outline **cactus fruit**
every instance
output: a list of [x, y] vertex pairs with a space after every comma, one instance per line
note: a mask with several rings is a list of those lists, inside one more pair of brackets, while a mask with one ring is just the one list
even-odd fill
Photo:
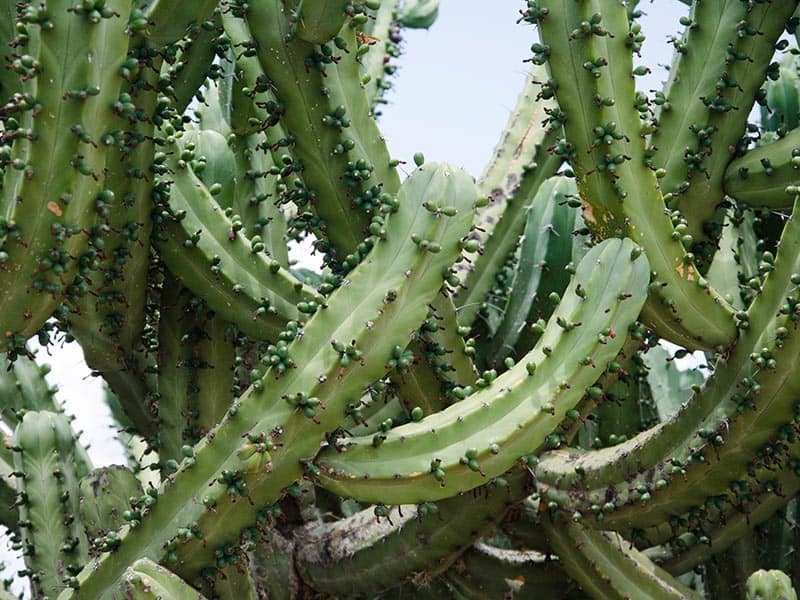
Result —
[[[637, 90], [644, 4], [633, 0], [525, 0], [521, 21], [534, 27], [530, 72], [489, 163], [477, 183], [464, 170], [417, 155], [404, 181], [377, 124], [401, 52], [403, 28], [429, 28], [438, 15], [439, 0], [0, 0], [0, 325], [5, 341], [0, 387], [5, 443], [0, 446], [0, 522], [8, 528], [35, 598], [431, 598], [725, 598], [747, 589], [747, 598], [797, 598], [797, 496], [800, 492], [800, 334], [800, 161], [797, 54], [800, 0], [689, 0], [666, 85], [658, 92]], [[94, 469], [33, 352], [31, 341], [77, 340], [93, 373], [103, 379], [128, 463]], [[290, 257], [289, 244], [304, 241], [323, 257], [320, 268], [300, 269]], [[703, 368], [677, 369], [678, 361], [692, 350], [705, 351]]]

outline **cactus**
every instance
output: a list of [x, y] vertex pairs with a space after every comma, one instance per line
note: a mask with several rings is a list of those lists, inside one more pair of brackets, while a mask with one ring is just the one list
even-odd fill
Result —
[[746, 600], [756, 600], [760, 599], [765, 600], [773, 599], [778, 600], [793, 600], [797, 598], [797, 594], [791, 584], [789, 577], [781, 571], [774, 570], [766, 571], [762, 569], [753, 573], [747, 580], [746, 589]]
[[[800, 492], [800, 382], [795, 365], [800, 346], [800, 203], [797, 48], [788, 36], [799, 28], [798, 0], [690, 0], [666, 85], [652, 94], [636, 88], [643, 37], [636, 0], [527, 0], [519, 5], [532, 40], [529, 75], [486, 169], [477, 182], [460, 168], [414, 156], [416, 166], [404, 179], [378, 128], [405, 28], [429, 28], [438, 16], [437, 0], [149, 0], [0, 0], [0, 305], [5, 354], [0, 371], [1, 420], [9, 435], [0, 449], [0, 522], [9, 529], [35, 598], [481, 598], [485, 597], [724, 598], [746, 590], [748, 598], [797, 597], [797, 496]], [[77, 340], [94, 375], [102, 377], [128, 464], [94, 468], [32, 348], [31, 337], [42, 345]], [[289, 244], [306, 240], [324, 257], [319, 270], [296, 268]], [[674, 362], [698, 349], [708, 367], [680, 371]]]

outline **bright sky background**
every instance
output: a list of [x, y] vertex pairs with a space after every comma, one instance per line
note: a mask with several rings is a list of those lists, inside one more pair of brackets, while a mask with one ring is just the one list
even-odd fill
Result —
[[[439, 19], [429, 31], [405, 31], [405, 51], [389, 97], [390, 104], [384, 107], [380, 123], [393, 155], [412, 164], [412, 153], [422, 150], [427, 160], [446, 161], [461, 165], [478, 178], [491, 154], [525, 80], [528, 66], [521, 61], [529, 57], [531, 44], [536, 40], [535, 29], [531, 25], [515, 24], [525, 3], [519, 0], [442, 0]], [[84, 431], [83, 440], [91, 445], [90, 453], [97, 466], [123, 462], [123, 455], [114, 438], [106, 408], [102, 403], [100, 382], [90, 377], [76, 345], [62, 349], [51, 349], [51, 359], [42, 350], [38, 358], [53, 365], [49, 380], [60, 387], [59, 397], [76, 417], [75, 428]], [[669, 60], [671, 49], [665, 40], [679, 32], [678, 18], [688, 11], [678, 0], [656, 0], [654, 4], [644, 1], [640, 8], [647, 13], [641, 25], [647, 37], [642, 62], [653, 69], [653, 75], [637, 79], [641, 89], [659, 88], [666, 76], [664, 70], [655, 68]], [[8, 567], [14, 571], [23, 567], [16, 561]]]

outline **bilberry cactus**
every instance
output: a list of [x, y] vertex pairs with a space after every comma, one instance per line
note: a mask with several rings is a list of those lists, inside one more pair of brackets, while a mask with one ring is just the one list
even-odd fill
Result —
[[[428, 28], [438, 16], [438, 0], [0, 0], [0, 328], [5, 340], [0, 377], [5, 444], [0, 444], [0, 519], [26, 562], [21, 572], [35, 598], [523, 598], [796, 598], [800, 478], [800, 217], [800, 95], [797, 46], [784, 34], [798, 32], [800, 0], [689, 0], [665, 89], [651, 93], [636, 87], [643, 37], [637, 0], [528, 0], [520, 3], [521, 20], [531, 33], [530, 73], [491, 160], [477, 182], [459, 167], [414, 156], [416, 167], [404, 180], [377, 126], [406, 28]], [[60, 338], [78, 341], [94, 374], [102, 378], [129, 462], [95, 469], [28, 343]], [[305, 239], [324, 257], [320, 270], [300, 269], [289, 257], [289, 244]], [[707, 367], [680, 372], [672, 361], [694, 350]]]

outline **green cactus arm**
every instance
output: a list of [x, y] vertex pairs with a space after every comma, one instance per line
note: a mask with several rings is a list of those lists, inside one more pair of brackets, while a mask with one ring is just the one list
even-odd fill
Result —
[[695, 2], [688, 18], [690, 22], [682, 39], [675, 44], [679, 49], [677, 62], [671, 68], [672, 75], [657, 120], [657, 127], [650, 139], [654, 149], [653, 164], [667, 173], [661, 182], [668, 208], [679, 208], [688, 223], [686, 231], [694, 240], [694, 253], [701, 262], [710, 263], [719, 234], [708, 235], [704, 227], [714, 216], [724, 199], [723, 176], [744, 135], [749, 113], [757, 93], [765, 79], [778, 42], [790, 17], [797, 7], [797, 1], [782, 2], [779, 6], [750, 7], [735, 0], [710, 3]]
[[371, 106], [375, 107], [382, 102], [385, 93], [391, 86], [387, 78], [396, 70], [393, 65], [388, 64], [391, 58], [395, 58], [401, 53], [398, 45], [399, 39], [399, 26], [395, 19], [400, 0], [381, 0], [381, 5], [374, 14], [374, 18], [367, 22], [364, 27], [364, 33], [378, 39], [374, 46], [370, 43], [370, 49], [361, 59], [362, 80], [367, 98]]
[[27, 570], [31, 576], [36, 594], [54, 598], [61, 590], [75, 585], [74, 577], [88, 559], [88, 549], [86, 536], [78, 518], [79, 510], [78, 473], [75, 450], [78, 445], [66, 416], [55, 413], [30, 411], [24, 416], [14, 432], [14, 466], [19, 494], [18, 505], [23, 549]]
[[[777, 485], [769, 492], [752, 504], [749, 510], [732, 510], [726, 515], [722, 525], [705, 532], [705, 539], [700, 540], [697, 535], [689, 533], [681, 535], [681, 543], [672, 545], [662, 563], [663, 568], [674, 575], [685, 573], [717, 554], [730, 547], [754, 528], [765, 521], [786, 505], [788, 499], [797, 495], [800, 490], [800, 480], [794, 470], [786, 469], [777, 474]], [[791, 453], [797, 457], [796, 449]]]
[[761, 127], [770, 132], [783, 132], [795, 130], [800, 124], [800, 94], [797, 89], [798, 69], [800, 62], [795, 54], [789, 52], [781, 59], [777, 79], [773, 81], [774, 72], [771, 72], [762, 89], [766, 92], [766, 105], [762, 104], [761, 109]]
[[[739, 476], [742, 462], [752, 458], [792, 417], [798, 384], [793, 367], [798, 342], [794, 322], [798, 318], [791, 308], [797, 301], [796, 273], [800, 272], [800, 222], [795, 218], [785, 227], [778, 258], [746, 316], [748, 326], [734, 350], [719, 361], [707, 383], [675, 416], [622, 444], [595, 452], [556, 451], [542, 456], [537, 469], [537, 478], [543, 485], [552, 485], [547, 497], [566, 509], [594, 512], [606, 527], [636, 523], [637, 528], [651, 525], [726, 491], [731, 480]], [[606, 494], [610, 486], [616, 488], [615, 500], [607, 506]], [[643, 512], [638, 505], [645, 501], [649, 510]], [[759, 400], [757, 406], [753, 399], [757, 393]]]
[[[431, 305], [430, 319], [436, 326], [432, 332], [433, 327], [425, 327], [424, 338], [428, 351], [434, 351], [435, 357], [435, 370], [441, 382], [447, 386], [457, 385], [464, 386], [473, 384], [477, 378], [475, 365], [471, 357], [472, 353], [464, 338], [465, 328], [460, 327], [456, 307], [452, 299], [439, 295]], [[442, 358], [440, 353], [442, 349], [446, 352]]]
[[515, 358], [527, 353], [532, 345], [529, 335], [527, 346], [517, 350], [517, 343], [522, 338], [526, 338], [524, 330], [540, 318], [547, 320], [555, 307], [549, 297], [552, 292], [560, 297], [569, 283], [570, 275], [566, 268], [572, 261], [573, 240], [572, 233], [576, 229], [577, 209], [568, 205], [569, 195], [578, 195], [573, 180], [561, 177], [546, 180], [538, 190], [529, 208], [520, 249], [520, 257], [512, 286], [505, 306], [501, 325], [494, 334], [487, 352], [498, 363], [513, 353]]
[[221, 45], [222, 37], [221, 20], [215, 16], [205, 21], [199, 21], [189, 26], [186, 34], [183, 38], [176, 42], [180, 48], [172, 65], [165, 64], [161, 71], [170, 81], [169, 87], [167, 91], [174, 100], [173, 109], [182, 116], [203, 85], [214, 71], [213, 63]]
[[797, 600], [797, 594], [792, 586], [792, 582], [787, 574], [779, 570], [768, 570], [760, 569], [752, 574], [746, 581], [745, 592], [745, 600]]
[[[17, 22], [17, 4], [16, 0], [3, 0], [0, 4], [0, 48], [0, 59], [4, 64], [6, 61], [11, 62], [9, 47], [18, 34], [15, 26]], [[0, 72], [0, 105], [5, 105], [14, 93], [21, 91], [22, 86], [20, 79], [20, 75], [11, 69], [2, 69]]]
[[[195, 112], [200, 118], [202, 127], [208, 127], [213, 120], [216, 136], [204, 129], [194, 135], [214, 142], [213, 156], [207, 156], [200, 175], [207, 187], [217, 184], [222, 189], [215, 196], [224, 208], [231, 208], [241, 221], [243, 233], [249, 238], [260, 236], [267, 253], [285, 267], [289, 264], [286, 242], [286, 218], [277, 204], [279, 200], [278, 182], [280, 177], [269, 144], [269, 140], [265, 140], [261, 128], [271, 117], [261, 102], [255, 101], [253, 89], [262, 87], [263, 74], [256, 58], [245, 51], [237, 57], [223, 28], [218, 37], [226, 41], [223, 63], [217, 86], [211, 85], [203, 96], [209, 107]], [[228, 18], [228, 32], [239, 36], [236, 43], [241, 43], [244, 26], [240, 20]], [[282, 137], [275, 131], [280, 126], [276, 124], [269, 128], [275, 136]], [[201, 143], [200, 154], [204, 155]]]
[[259, 600], [258, 591], [252, 577], [251, 571], [249, 565], [244, 561], [235, 565], [230, 565], [223, 569], [215, 577], [212, 584], [208, 585], [208, 589], [206, 595], [219, 600]]
[[[291, 38], [287, 15], [281, 3], [275, 0], [261, 0], [249, 3], [245, 16], [251, 32], [257, 43], [257, 55], [264, 72], [274, 84], [276, 98], [283, 104], [281, 119], [286, 129], [295, 138], [294, 153], [302, 167], [303, 181], [316, 200], [310, 207], [325, 224], [326, 237], [340, 262], [357, 250], [368, 224], [368, 213], [360, 209], [352, 210], [351, 205], [361, 203], [368, 209], [383, 194], [397, 193], [399, 178], [385, 144], [375, 124], [363, 89], [354, 83], [361, 80], [356, 57], [359, 45], [353, 28], [344, 28], [341, 33], [343, 50], [327, 45], [327, 50], [339, 54], [339, 61], [330, 65], [325, 58], [319, 66], [306, 62], [313, 59], [315, 48], [306, 42]], [[374, 189], [380, 183], [380, 192]]]
[[35, 355], [31, 353], [27, 355], [20, 355], [12, 362], [5, 356], [0, 356], [0, 392], [3, 404], [2, 417], [3, 422], [11, 429], [15, 428], [24, 412], [30, 410], [45, 410], [55, 412], [63, 412], [62, 406], [55, 397], [57, 390], [49, 385], [45, 377], [50, 370], [49, 365], [40, 365], [35, 362]]
[[701, 385], [704, 380], [703, 374], [697, 369], [679, 370], [671, 360], [667, 351], [660, 346], [656, 346], [643, 355], [643, 359], [648, 370], [648, 382], [661, 420], [665, 421], [671, 417], [679, 410], [680, 406], [690, 399], [693, 393], [693, 387]]
[[176, 42], [186, 35], [193, 23], [201, 23], [209, 19], [219, 4], [219, 0], [202, 0], [198, 2], [189, 2], [185, 0], [152, 0], [146, 10], [145, 14], [147, 21], [146, 36], [150, 43], [158, 47], [163, 47]]
[[[236, 324], [246, 333], [257, 339], [276, 339], [286, 321], [298, 318], [297, 303], [316, 305], [320, 296], [299, 281], [277, 262], [265, 256], [254, 237], [248, 240], [237, 230], [238, 226], [226, 216], [209, 191], [185, 163], [194, 158], [189, 146], [181, 155], [171, 157], [167, 162], [173, 173], [170, 177], [173, 181], [169, 194], [169, 205], [174, 217], [167, 217], [162, 224], [163, 230], [154, 240], [161, 257], [171, 272], [179, 274], [184, 284], [206, 300], [212, 308], [225, 319]], [[202, 198], [202, 203], [194, 199], [198, 196]]]
[[293, 539], [284, 537], [275, 527], [271, 527], [264, 535], [255, 551], [251, 553], [250, 562], [250, 570], [253, 575], [257, 590], [271, 600], [293, 600], [298, 597], [302, 583], [297, 573], [294, 563], [294, 544]]
[[499, 549], [480, 542], [462, 554], [458, 563], [443, 574], [442, 579], [466, 600], [480, 600], [484, 598], [527, 597], [534, 597], [538, 600], [564, 600], [570, 585], [568, 578], [560, 564], [555, 558], [535, 551], [520, 551]]
[[[111, 387], [128, 417], [143, 435], [150, 436], [156, 432], [152, 411], [152, 392], [144, 375], [147, 361], [142, 352], [141, 339], [144, 327], [153, 210], [151, 198], [155, 188], [150, 172], [154, 164], [153, 121], [158, 110], [157, 71], [160, 60], [151, 56], [147, 47], [140, 44], [132, 48], [121, 70], [127, 82], [126, 92], [135, 98], [137, 109], [135, 117], [126, 130], [109, 133], [105, 162], [105, 185], [115, 200], [103, 204], [95, 229], [98, 234], [90, 249], [94, 254], [94, 271], [85, 283], [79, 285], [82, 294], [68, 302], [58, 314], [61, 325], [80, 342], [88, 367], [103, 377]], [[141, 60], [133, 59], [140, 54]]]
[[296, 34], [300, 39], [313, 44], [324, 44], [333, 40], [345, 24], [348, 17], [346, 10], [349, 0], [295, 0], [294, 13], [292, 17], [296, 22], [294, 26]]
[[[274, 199], [277, 194], [277, 185], [276, 176], [269, 174], [273, 165], [271, 158], [262, 148], [254, 136], [249, 136], [247, 140], [247, 147], [242, 150], [245, 155], [249, 154], [250, 166], [250, 171], [261, 175], [254, 178], [252, 194], [246, 196], [238, 196], [244, 223], [247, 228], [248, 224], [247, 217], [250, 211], [244, 207], [251, 208], [255, 200], [258, 217], [255, 222], [249, 225], [249, 231], [256, 235], [261, 235], [267, 250], [273, 259], [277, 261], [283, 266], [288, 268], [289, 264], [288, 248], [287, 241], [289, 237], [286, 216]], [[246, 172], [244, 177], [249, 178]]]
[[16, 485], [13, 475], [14, 470], [13, 461], [13, 455], [8, 445], [8, 439], [4, 435], [0, 440], [0, 524], [6, 527], [12, 532], [18, 531], [18, 525], [19, 515], [16, 505], [17, 496]]
[[753, 149], [730, 163], [726, 169], [723, 184], [728, 195], [752, 208], [766, 207], [775, 210], [784, 210], [791, 209], [800, 181], [800, 130], [794, 130], [781, 139]]
[[[427, 312], [427, 306], [459, 253], [462, 239], [469, 231], [475, 197], [474, 182], [464, 171], [445, 165], [428, 164], [416, 171], [401, 187], [396, 212], [389, 217], [394, 233], [376, 244], [368, 259], [348, 276], [348, 283], [337, 290], [284, 351], [277, 353], [274, 367], [232, 406], [222, 423], [197, 445], [192, 456], [166, 483], [158, 501], [136, 527], [127, 532], [115, 553], [103, 555], [82, 572], [74, 597], [101, 598], [108, 594], [126, 566], [136, 557], [147, 556], [155, 560], [179, 557], [178, 572], [193, 581], [205, 567], [216, 563], [220, 567], [239, 559], [235, 550], [240, 536], [249, 536], [261, 510], [275, 502], [283, 490], [303, 474], [304, 465], [318, 452], [322, 439], [342, 421], [347, 403], [360, 396], [363, 389], [384, 375], [394, 346], [405, 343]], [[183, 533], [196, 527], [203, 540], [188, 541]], [[350, 359], [343, 342], [362, 353], [360, 358]]]
[[[109, 200], [104, 180], [105, 152], [102, 142], [110, 128], [124, 128], [124, 122], [114, 114], [124, 82], [119, 73], [127, 54], [129, 39], [125, 32], [129, 3], [119, 0], [106, 4], [96, 22], [88, 11], [74, 10], [72, 1], [62, 0], [40, 7], [28, 7], [19, 21], [38, 40], [22, 50], [33, 62], [27, 75], [36, 81], [30, 94], [17, 97], [6, 109], [11, 113], [31, 111], [31, 130], [26, 153], [5, 172], [1, 204], [8, 220], [4, 226], [3, 264], [0, 268], [0, 304], [3, 308], [1, 328], [5, 332], [10, 349], [21, 346], [21, 341], [36, 332], [71, 290], [68, 285], [77, 275], [90, 241], [84, 232], [94, 224], [97, 205]], [[75, 61], [74, 56], [93, 55], [93, 61]], [[63, 168], [51, 169], [53, 160], [62, 160]]]
[[346, 597], [388, 590], [409, 579], [430, 580], [448, 569], [475, 540], [491, 531], [526, 493], [528, 473], [523, 467], [517, 467], [509, 473], [504, 486], [487, 486], [479, 490], [480, 502], [471, 496], [452, 497], [436, 504], [408, 505], [387, 509], [387, 514], [379, 517], [375, 508], [368, 508], [338, 522], [309, 524], [301, 532], [295, 543], [295, 562], [300, 576], [315, 589], [323, 593]]
[[466, 344], [460, 334], [455, 306], [450, 298], [440, 294], [429, 306], [429, 314], [421, 326], [416, 340], [410, 344], [408, 350], [414, 354], [414, 363], [408, 367], [390, 374], [390, 379], [397, 389], [397, 394], [409, 416], [418, 417], [418, 412], [414, 412], [415, 408], [421, 409], [423, 415], [429, 415], [441, 409], [447, 404], [457, 400], [456, 390], [474, 384], [477, 377], [476, 370], [468, 354]]
[[[301, 205], [308, 201], [306, 189], [293, 147], [292, 138], [284, 127], [279, 117], [280, 105], [253, 49], [252, 37], [249, 26], [243, 19], [235, 17], [232, 10], [222, 13], [224, 31], [231, 40], [236, 59], [234, 75], [242, 84], [240, 89], [241, 95], [251, 99], [247, 105], [235, 90], [232, 101], [241, 103], [241, 108], [247, 110], [248, 118], [236, 117], [236, 123], [232, 123], [233, 130], [241, 135], [255, 135], [260, 132], [265, 138], [259, 145], [262, 152], [258, 154], [271, 178], [270, 193], [274, 194], [271, 206], [284, 205], [288, 212], [295, 211], [297, 219], [303, 221], [301, 228], [308, 226], [320, 239], [325, 237], [321, 228], [322, 224], [313, 219], [303, 220], [305, 209], [301, 211], [294, 201]], [[259, 180], [263, 185], [265, 179]]]
[[86, 533], [90, 554], [95, 554], [113, 547], [116, 541], [116, 531], [126, 524], [125, 511], [130, 510], [130, 498], [140, 498], [143, 494], [142, 486], [133, 471], [120, 465], [112, 465], [93, 470], [79, 480], [78, 487], [80, 514], [80, 521]]
[[[544, 49], [533, 60], [546, 61], [552, 78], [545, 86], [545, 93], [555, 93], [561, 111], [551, 114], [554, 124], [564, 125], [570, 163], [576, 175], [584, 209], [584, 221], [597, 238], [627, 235], [644, 248], [657, 282], [643, 314], [643, 321], [663, 337], [686, 347], [710, 349], [731, 343], [737, 334], [731, 310], [700, 275], [683, 247], [666, 211], [655, 172], [649, 167], [636, 101], [632, 57], [636, 34], [631, 31], [625, 6], [612, 2], [563, 3], [547, 0], [537, 4], [541, 9], [527, 11], [527, 20], [538, 23]], [[594, 97], [610, 100], [596, 103]], [[581, 23], [586, 23], [589, 29], [582, 31]]]
[[[399, 400], [409, 416], [416, 411], [421, 410], [424, 415], [432, 414], [443, 407], [444, 396], [440, 389], [440, 382], [433, 369], [408, 369], [390, 374], [391, 381], [396, 387]], [[408, 346], [407, 351], [413, 353], [415, 361], [425, 360], [420, 358], [425, 352], [421, 341], [415, 340]]]
[[133, 563], [125, 572], [119, 591], [131, 600], [158, 600], [167, 598], [177, 600], [205, 600], [205, 596], [189, 585], [167, 569], [146, 558], [142, 558]]
[[159, 343], [158, 406], [159, 414], [158, 451], [162, 469], [167, 474], [175, 470], [185, 456], [185, 446], [193, 446], [221, 420], [230, 406], [234, 381], [233, 370], [235, 359], [234, 330], [202, 301], [180, 285], [172, 275], [166, 274], [162, 289], [159, 326]]
[[231, 404], [232, 389], [234, 381], [233, 372], [235, 362], [234, 327], [212, 311], [207, 314], [203, 327], [205, 334], [200, 343], [199, 354], [202, 358], [203, 363], [196, 373], [196, 384], [199, 391], [199, 412], [197, 423], [201, 432], [208, 432], [221, 421]]
[[722, 295], [729, 304], [738, 310], [744, 310], [745, 302], [742, 294], [741, 285], [744, 278], [744, 269], [740, 262], [742, 254], [740, 245], [744, 243], [742, 225], [741, 221], [737, 224], [735, 211], [728, 210], [723, 221], [723, 230], [719, 240], [719, 247], [707, 272], [707, 277], [712, 286]]
[[553, 109], [553, 102], [537, 99], [531, 85], [545, 75], [542, 66], [535, 66], [530, 69], [523, 88], [490, 160], [478, 182], [479, 195], [490, 198], [490, 203], [476, 211], [476, 231], [473, 235], [481, 246], [473, 251], [465, 250], [462, 261], [456, 266], [464, 288], [457, 290], [455, 298], [460, 324], [472, 326], [501, 266], [523, 232], [528, 209], [538, 189], [547, 178], [551, 177], [563, 162], [562, 158], [550, 152], [559, 135], [541, 125], [547, 119], [547, 111]]
[[201, 436], [190, 434], [192, 409], [197, 412], [197, 406], [191, 406], [192, 400], [196, 400], [196, 394], [192, 394], [192, 354], [197, 341], [191, 294], [172, 276], [167, 273], [162, 287], [159, 311], [158, 344], [158, 448], [159, 461], [165, 475], [172, 471], [167, 465], [171, 463], [177, 466], [183, 458], [182, 449], [184, 445], [192, 446]]
[[343, 439], [320, 453], [316, 463], [319, 469], [316, 481], [330, 491], [362, 501], [404, 503], [434, 500], [474, 488], [509, 469], [520, 457], [540, 447], [549, 433], [577, 403], [603, 372], [599, 367], [614, 358], [626, 338], [624, 334], [636, 318], [644, 301], [649, 274], [647, 262], [630, 240], [606, 240], [587, 253], [536, 347], [514, 367], [496, 379], [485, 377], [476, 384], [479, 391], [446, 409], [415, 423], [411, 423], [372, 437]]
[[[30, 411], [45, 411], [55, 413], [63, 413], [64, 409], [60, 401], [56, 398], [57, 388], [49, 385], [46, 376], [50, 371], [50, 364], [39, 364], [34, 360], [35, 355], [29, 352], [29, 356], [20, 355], [11, 363], [4, 357], [0, 359], [0, 368], [2, 372], [0, 379], [5, 387], [7, 394], [3, 396], [4, 409], [3, 420], [11, 430], [16, 428], [24, 414]], [[77, 443], [73, 451], [78, 476], [82, 476], [91, 469], [91, 463], [85, 448]]]
[[398, 19], [403, 26], [411, 28], [420, 28], [427, 29], [431, 27], [437, 18], [440, 0], [404, 0], [403, 5], [398, 15]]
[[656, 566], [618, 534], [587, 529], [578, 524], [570, 523], [557, 525], [548, 518], [544, 518], [542, 522], [554, 551], [558, 555], [560, 563], [566, 572], [579, 583], [585, 592], [595, 598], [612, 599], [622, 599], [643, 596], [654, 600], [681, 599], [694, 599], [699, 600], [702, 596], [686, 587], [667, 573]]
[[[389, 161], [385, 145], [382, 140], [375, 142], [375, 123], [361, 123], [361, 118], [351, 117], [350, 106], [357, 108], [356, 116], [364, 114], [363, 101], [363, 93], [360, 89], [351, 91], [345, 85], [342, 89], [342, 101], [346, 103], [339, 105], [348, 107], [346, 114], [352, 118], [351, 125], [342, 129], [343, 133], [348, 137], [357, 136], [353, 141], [363, 146], [365, 151], [369, 150], [370, 161], [377, 165], [375, 173], [382, 176], [381, 194], [392, 193], [397, 189], [396, 173], [393, 168], [387, 170], [380, 167], [380, 162], [375, 163], [376, 159]], [[310, 112], [306, 117], [289, 109], [294, 107], [287, 107], [284, 123], [288, 130], [294, 133], [298, 132], [296, 128], [319, 127], [314, 120], [316, 114], [318, 119], [323, 119], [325, 115], [317, 115], [321, 107], [317, 106], [317, 112]], [[258, 23], [259, 11], [247, 10], [248, 23], [231, 17], [225, 18], [225, 26], [231, 34], [232, 40], [241, 42], [247, 37], [247, 24], [253, 22], [254, 17]], [[281, 89], [285, 90], [290, 94], [289, 99], [294, 98], [298, 93], [304, 102], [311, 102], [311, 95], [305, 85], [297, 89], [297, 82], [291, 82], [287, 79], [285, 73], [281, 73], [282, 80], [273, 82], [280, 89], [276, 91], [276, 98], [286, 100], [280, 93]], [[349, 234], [354, 239], [362, 240], [364, 236], [363, 226], [360, 228], [356, 215], [357, 211], [351, 209], [347, 211], [348, 219], [357, 219], [352, 222], [342, 222], [336, 228], [336, 235], [345, 236], [344, 229], [349, 229]], [[280, 43], [285, 55], [284, 58], [292, 65], [299, 69], [298, 59], [302, 56], [301, 49], [308, 53], [309, 49], [299, 42], [290, 42], [286, 44]], [[409, 382], [413, 379], [432, 380], [432, 375], [426, 365], [422, 364], [413, 366], [409, 378]], [[267, 76], [271, 75], [270, 69], [274, 70], [281, 66], [278, 56], [266, 57], [259, 55], [263, 71]], [[247, 79], [258, 80], [260, 71], [255, 64], [243, 63], [244, 69], [248, 72]], [[338, 62], [337, 73], [341, 70], [340, 79], [344, 80], [349, 70], [344, 70], [348, 57]], [[262, 16], [270, 15], [275, 19], [274, 8], [270, 2], [263, 2], [265, 12]], [[320, 200], [317, 204], [318, 216], [327, 221], [322, 211], [331, 209]], [[303, 162], [304, 151], [296, 144], [293, 154]], [[332, 89], [333, 77], [329, 76], [324, 80], [326, 88]], [[313, 152], [317, 153], [325, 144], [324, 140], [321, 146], [313, 142]], [[352, 244], [347, 247], [347, 254], [354, 252], [355, 248]], [[273, 155], [285, 152], [284, 148], [280, 148]], [[434, 401], [438, 400], [435, 396], [428, 393], [429, 398]], [[334, 200], [335, 196], [330, 193], [325, 197]], [[316, 73], [312, 72], [305, 77], [316, 77]], [[326, 159], [326, 169], [333, 163]], [[412, 393], [413, 389], [409, 386], [405, 393]], [[319, 234], [329, 237], [323, 229]], [[305, 181], [310, 186], [314, 185], [312, 181]], [[331, 240], [335, 248], [337, 244], [335, 240]], [[309, 140], [300, 139], [298, 144]], [[330, 106], [325, 110], [334, 110]], [[339, 258], [345, 257], [339, 252]], [[451, 301], [442, 299], [442, 303]], [[284, 81], [282, 88], [279, 81]], [[325, 71], [330, 71], [330, 65]], [[358, 126], [357, 131], [352, 130]], [[312, 157], [315, 161], [319, 158]], [[363, 249], [363, 244], [358, 247]], [[304, 64], [303, 69], [307, 70]], [[329, 136], [329, 132], [324, 135]], [[415, 397], [420, 397], [418, 393]]]
[[[213, 197], [222, 211], [233, 208], [238, 183], [237, 158], [228, 140], [228, 134], [214, 129], [207, 128], [207, 116], [212, 109], [202, 110], [201, 123], [202, 129], [195, 130], [189, 129], [183, 134], [181, 147], [192, 150], [194, 157], [189, 164], [193, 173], [207, 189], [213, 190]], [[218, 93], [207, 92], [204, 97], [218, 97]], [[199, 109], [195, 114], [200, 114]]]

